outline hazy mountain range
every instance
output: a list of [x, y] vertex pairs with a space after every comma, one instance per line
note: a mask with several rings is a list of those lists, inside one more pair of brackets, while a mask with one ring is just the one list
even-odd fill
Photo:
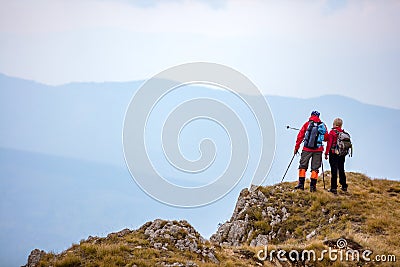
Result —
[[[141, 81], [121, 83], [110, 82], [100, 83], [75, 83], [59, 86], [49, 86], [26, 80], [0, 75], [0, 191], [1, 195], [0, 224], [3, 230], [0, 234], [0, 266], [13, 266], [24, 263], [30, 251], [36, 247], [63, 250], [73, 242], [89, 235], [100, 235], [127, 227], [135, 228], [145, 222], [156, 218], [175, 219], [188, 219], [205, 238], [215, 232], [217, 225], [230, 217], [240, 190], [248, 185], [251, 179], [249, 171], [233, 191], [218, 202], [197, 209], [180, 209], [164, 205], [147, 196], [133, 181], [125, 166], [122, 148], [122, 127], [125, 111], [133, 94], [140, 85]], [[396, 166], [397, 160], [396, 156], [397, 148], [395, 135], [400, 128], [400, 110], [364, 104], [352, 99], [339, 96], [326, 96], [310, 99], [302, 99], [273, 96], [267, 96], [275, 121], [277, 138], [275, 160], [265, 183], [271, 184], [279, 182], [292, 155], [296, 132], [285, 128], [286, 124], [299, 128], [307, 119], [311, 110], [317, 109], [322, 113], [321, 117], [329, 127], [336, 116], [344, 118], [344, 128], [351, 133], [354, 145], [354, 157], [348, 160], [346, 166], [347, 170], [362, 172], [371, 177], [400, 179]], [[193, 96], [199, 88], [194, 87], [169, 99], [174, 101]], [[226, 92], [202, 88], [213, 98], [224, 99]], [[286, 179], [295, 181], [298, 158], [295, 160]], [[187, 135], [203, 136], [208, 130], [188, 129]], [[184, 154], [195, 157], [195, 150], [186, 147], [183, 139]], [[172, 170], [166, 174], [175, 182], [182, 182], [182, 178], [176, 178]], [[164, 160], [154, 150], [155, 162]], [[324, 169], [329, 169], [329, 164], [325, 161]], [[217, 132], [216, 139], [224, 138]], [[162, 113], [153, 116], [162, 118]], [[243, 120], [249, 119], [245, 113]]]

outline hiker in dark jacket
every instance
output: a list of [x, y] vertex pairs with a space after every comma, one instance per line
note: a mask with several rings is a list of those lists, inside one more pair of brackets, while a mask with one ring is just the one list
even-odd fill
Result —
[[301, 155], [299, 169], [299, 178], [298, 185], [294, 188], [304, 190], [304, 186], [306, 174], [308, 167], [310, 159], [311, 159], [311, 173], [310, 188], [310, 192], [316, 191], [316, 186], [319, 170], [321, 166], [322, 160], [322, 156], [324, 149], [322, 142], [325, 140], [325, 134], [327, 134], [327, 130], [325, 124], [319, 119], [320, 113], [317, 111], [313, 111], [308, 121], [303, 125], [298, 134], [294, 151], [296, 155], [298, 151], [302, 142], [304, 142], [303, 149]]
[[343, 131], [342, 127], [343, 123], [342, 119], [336, 118], [333, 123], [333, 127], [328, 136], [327, 145], [325, 153], [325, 159], [328, 159], [329, 154], [329, 160], [331, 171], [331, 188], [329, 191], [337, 195], [337, 174], [339, 170], [339, 183], [340, 181], [342, 191], [347, 191], [348, 186], [346, 182], [346, 177], [344, 168], [345, 160], [346, 155], [338, 155], [337, 142], [338, 138], [338, 134]]

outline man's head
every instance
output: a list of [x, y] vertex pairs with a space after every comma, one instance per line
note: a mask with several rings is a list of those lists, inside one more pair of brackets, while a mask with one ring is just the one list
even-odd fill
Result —
[[317, 111], [312, 111], [311, 114], [311, 116], [315, 116], [319, 117], [320, 115], [321, 114]]

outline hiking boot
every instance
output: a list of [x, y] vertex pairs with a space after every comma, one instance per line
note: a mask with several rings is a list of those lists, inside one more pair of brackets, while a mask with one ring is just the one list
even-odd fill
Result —
[[311, 179], [310, 184], [310, 192], [315, 192], [317, 191], [316, 187], [317, 179]]
[[294, 187], [294, 189], [299, 190], [303, 190], [304, 192], [304, 184], [300, 184], [300, 182], [298, 185]]
[[347, 192], [347, 184], [346, 186], [342, 186], [341, 189], [343, 192]]
[[330, 192], [336, 195], [337, 195], [337, 189], [334, 189], [332, 188], [327, 191]]
[[293, 188], [295, 189], [304, 190], [304, 186], [305, 178], [301, 178], [303, 177], [299, 178], [299, 180], [298, 185]]

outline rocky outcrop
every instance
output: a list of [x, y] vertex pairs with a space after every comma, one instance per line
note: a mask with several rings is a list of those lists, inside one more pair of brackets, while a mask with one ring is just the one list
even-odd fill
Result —
[[257, 187], [253, 186], [250, 190], [246, 189], [242, 190], [238, 198], [234, 211], [230, 220], [220, 225], [216, 233], [210, 237], [210, 241], [223, 246], [239, 246], [245, 244], [252, 246], [260, 246], [267, 245], [269, 241], [275, 238], [279, 234], [281, 234], [280, 224], [288, 219], [290, 215], [286, 206], [282, 203], [277, 204], [269, 198], [272, 196], [275, 191], [280, 191], [285, 190], [277, 185], [271, 192], [272, 194], [268, 197]]
[[251, 247], [255, 247], [267, 245], [268, 243], [268, 238], [270, 238], [266, 235], [259, 234], [256, 238], [251, 240], [250, 245]]
[[167, 250], [171, 248], [171, 246], [183, 251], [189, 251], [194, 252], [206, 258], [215, 263], [219, 263], [215, 255], [213, 247], [210, 248], [206, 246], [205, 247], [206, 241], [187, 221], [167, 221], [158, 219], [154, 221], [146, 224], [141, 228], [152, 246], [157, 249]]
[[238, 246], [243, 243], [247, 241], [248, 237], [249, 227], [249, 223], [244, 220], [238, 220], [236, 221], [226, 222], [219, 227], [216, 234], [212, 235], [210, 241], [220, 245], [227, 246]]
[[[97, 250], [97, 245], [100, 249], [108, 246], [114, 246], [120, 244], [119, 249], [133, 252], [131, 255], [126, 255], [129, 260], [133, 255], [135, 251], [149, 249], [154, 249], [162, 251], [161, 253], [178, 253], [186, 251], [192, 253], [196, 259], [206, 263], [220, 264], [216, 255], [214, 247], [206, 240], [185, 220], [177, 221], [172, 221], [157, 219], [151, 222], [147, 222], [137, 230], [124, 229], [118, 232], [108, 234], [106, 237], [97, 237], [89, 236], [86, 240], [82, 240], [79, 245], [74, 246], [67, 250], [56, 255], [51, 256], [53, 260], [60, 260], [69, 255], [87, 255], [89, 251], [93, 252]], [[47, 254], [42, 250], [36, 249], [31, 252], [28, 258], [28, 263], [23, 267], [33, 267], [42, 266], [40, 262]], [[188, 267], [199, 266], [194, 261], [188, 260], [184, 262], [175, 262], [161, 261], [157, 262], [157, 266], [183, 266]], [[130, 244], [126, 242], [131, 239], [136, 240], [141, 240], [142, 245]], [[82, 259], [75, 263], [79, 265], [83, 262]], [[79, 247], [83, 245], [83, 250]]]
[[28, 261], [27, 264], [22, 267], [35, 267], [39, 266], [40, 259], [46, 254], [45, 251], [37, 249], [33, 249], [28, 257]]
[[210, 248], [206, 246], [205, 247], [206, 241], [187, 221], [167, 221], [158, 219], [149, 223], [148, 223], [141, 227], [150, 243], [155, 249], [167, 250], [171, 248], [171, 246], [183, 251], [189, 251], [194, 252], [215, 263], [219, 263], [219, 262], [215, 255], [213, 247]]

